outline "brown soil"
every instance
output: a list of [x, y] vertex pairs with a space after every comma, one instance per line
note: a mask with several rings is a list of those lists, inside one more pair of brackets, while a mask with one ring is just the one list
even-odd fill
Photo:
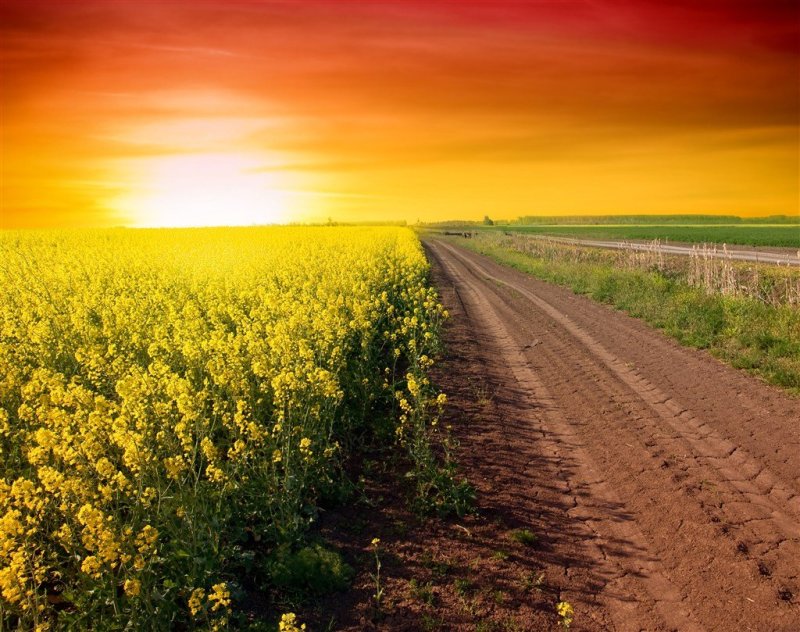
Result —
[[[452, 315], [445, 332], [447, 351], [435, 377], [449, 398], [446, 418], [460, 442], [459, 466], [478, 491], [478, 514], [458, 521], [418, 520], [406, 509], [390, 471], [374, 477], [367, 490], [375, 505], [325, 517], [322, 530], [361, 569], [353, 591], [323, 605], [317, 621], [324, 624], [333, 616], [335, 629], [556, 630], [555, 604], [563, 599], [575, 607], [573, 630], [800, 630], [800, 401], [722, 364], [703, 352], [684, 348], [639, 321], [438, 239], [426, 244], [442, 299]], [[369, 540], [380, 536], [385, 595], [380, 612], [373, 606], [369, 570]], [[524, 527], [539, 536], [533, 547], [515, 541], [511, 534]]]

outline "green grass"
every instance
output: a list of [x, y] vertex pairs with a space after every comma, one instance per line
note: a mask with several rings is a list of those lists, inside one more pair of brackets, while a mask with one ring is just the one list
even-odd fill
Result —
[[480, 238], [461, 240], [460, 244], [541, 279], [569, 287], [575, 292], [614, 306], [659, 328], [685, 345], [708, 350], [714, 355], [736, 367], [747, 370], [800, 396], [800, 310], [786, 306], [778, 307], [767, 305], [755, 299], [709, 294], [678, 279], [666, 277], [654, 271], [622, 269], [609, 264], [562, 261], [545, 261]]
[[513, 531], [510, 535], [511, 539], [525, 546], [531, 547], [536, 545], [538, 541], [538, 537], [531, 531], [527, 529], [520, 529]]
[[620, 225], [662, 225], [666, 224], [681, 225], [734, 224], [789, 224], [800, 225], [800, 216], [780, 215], [775, 215], [763, 217], [750, 217], [746, 218], [730, 215], [672, 214], [664, 215], [593, 215], [551, 216], [525, 216], [512, 221], [499, 223], [526, 225]]
[[283, 546], [274, 551], [267, 562], [273, 584], [283, 591], [285, 595], [298, 599], [315, 597], [347, 589], [354, 574], [353, 569], [345, 563], [339, 553], [326, 548], [321, 544], [317, 543], [294, 550], [288, 546]]
[[481, 230], [496, 230], [579, 238], [610, 240], [652, 240], [659, 239], [663, 241], [698, 243], [719, 243], [760, 246], [800, 248], [800, 225], [767, 225], [749, 224], [727, 225], [664, 225], [642, 224], [640, 225], [512, 225], [481, 228]]

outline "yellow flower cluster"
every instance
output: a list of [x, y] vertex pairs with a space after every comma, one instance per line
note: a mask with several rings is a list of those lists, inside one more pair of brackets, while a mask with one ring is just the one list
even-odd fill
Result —
[[188, 625], [218, 627], [233, 606], [222, 565], [226, 547], [254, 533], [278, 540], [305, 528], [319, 483], [328, 481], [340, 457], [339, 442], [357, 424], [370, 423], [365, 413], [382, 401], [395, 406], [394, 390], [406, 383], [400, 401], [403, 422], [411, 417], [428, 383], [425, 374], [437, 324], [444, 314], [427, 282], [427, 263], [415, 234], [406, 228], [280, 228], [7, 232], [0, 234], [0, 629], [14, 620], [25, 629], [54, 622], [52, 587], [60, 583], [71, 605], [58, 614], [59, 621], [116, 619], [116, 627]]
[[556, 604], [556, 612], [559, 617], [559, 625], [560, 625], [568, 629], [574, 620], [574, 609], [572, 605], [565, 601], [561, 601]]
[[306, 630], [306, 624], [298, 624], [297, 616], [293, 613], [286, 613], [283, 614], [279, 623], [279, 632], [302, 632]]

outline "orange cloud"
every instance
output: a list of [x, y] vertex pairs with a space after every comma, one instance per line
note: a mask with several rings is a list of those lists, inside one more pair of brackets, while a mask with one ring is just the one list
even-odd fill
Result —
[[[49, 3], [37, 0], [2, 3], [3, 226], [138, 224], [134, 201], [155, 185], [145, 175], [185, 154], [181, 174], [202, 156], [243, 156], [246, 160], [225, 159], [225, 164], [247, 164], [242, 180], [225, 176], [254, 194], [256, 183], [268, 182], [265, 198], [283, 200], [285, 219], [435, 219], [548, 213], [707, 212], [754, 214], [798, 213], [798, 91], [797, 8], [795, 2], [738, 0], [499, 2], [397, 2], [393, 3], [212, 1], [162, 3], [104, 2]], [[202, 219], [213, 222], [214, 207]]]

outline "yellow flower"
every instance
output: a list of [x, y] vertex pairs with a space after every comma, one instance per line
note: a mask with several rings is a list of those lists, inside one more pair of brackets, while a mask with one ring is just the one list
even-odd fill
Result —
[[313, 452], [311, 449], [312, 442], [310, 438], [305, 437], [300, 440], [299, 446], [300, 450], [303, 455], [305, 461], [309, 462], [313, 456]]
[[22, 601], [24, 596], [22, 588], [22, 579], [24, 572], [24, 568], [19, 568], [20, 564], [0, 568], [0, 594], [10, 603], [18, 603]]
[[136, 545], [138, 550], [141, 554], [145, 555], [152, 551], [154, 548], [158, 539], [159, 531], [150, 525], [145, 525], [136, 538]]
[[109, 460], [103, 456], [95, 465], [95, 470], [102, 476], [108, 479], [112, 478], [115, 474], [116, 470]]
[[199, 611], [203, 608], [203, 600], [205, 596], [205, 590], [202, 588], [195, 588], [192, 592], [189, 598], [188, 603], [189, 609], [192, 616], [196, 616]]
[[373, 538], [371, 541], [371, 546], [376, 547], [380, 544], [381, 540], [378, 538]]
[[101, 568], [102, 566], [100, 561], [95, 555], [90, 555], [85, 558], [81, 564], [81, 570], [88, 575], [95, 577], [99, 577]]
[[273, 463], [278, 463], [282, 461], [282, 455], [281, 450], [277, 449], [273, 451], [272, 458]]
[[128, 596], [132, 597], [139, 596], [141, 589], [141, 582], [136, 579], [129, 579], [124, 582], [124, 591]]
[[307, 629], [305, 624], [298, 625], [297, 618], [294, 613], [286, 613], [281, 616], [279, 624], [279, 632], [301, 632]]
[[216, 584], [212, 587], [212, 591], [208, 596], [208, 601], [212, 603], [212, 611], [216, 612], [221, 609], [226, 608], [231, 604], [230, 593], [225, 582]]
[[212, 441], [208, 437], [204, 437], [201, 442], [201, 448], [204, 454], [209, 461], [214, 461], [217, 457], [217, 450]]
[[574, 609], [572, 605], [565, 601], [561, 601], [556, 604], [556, 611], [560, 619], [560, 624], [567, 628], [570, 626], [574, 618]]
[[213, 463], [209, 463], [206, 467], [206, 474], [209, 480], [216, 483], [222, 483], [226, 481], [226, 476], [222, 469], [218, 467]]
[[169, 479], [178, 480], [187, 467], [186, 463], [183, 456], [168, 457], [163, 460]]
[[42, 447], [48, 449], [56, 445], [58, 439], [51, 429], [41, 428], [35, 432], [35, 441]]
[[412, 373], [408, 373], [406, 377], [406, 381], [408, 390], [410, 394], [414, 397], [418, 397], [420, 393], [420, 388], [416, 378]]

